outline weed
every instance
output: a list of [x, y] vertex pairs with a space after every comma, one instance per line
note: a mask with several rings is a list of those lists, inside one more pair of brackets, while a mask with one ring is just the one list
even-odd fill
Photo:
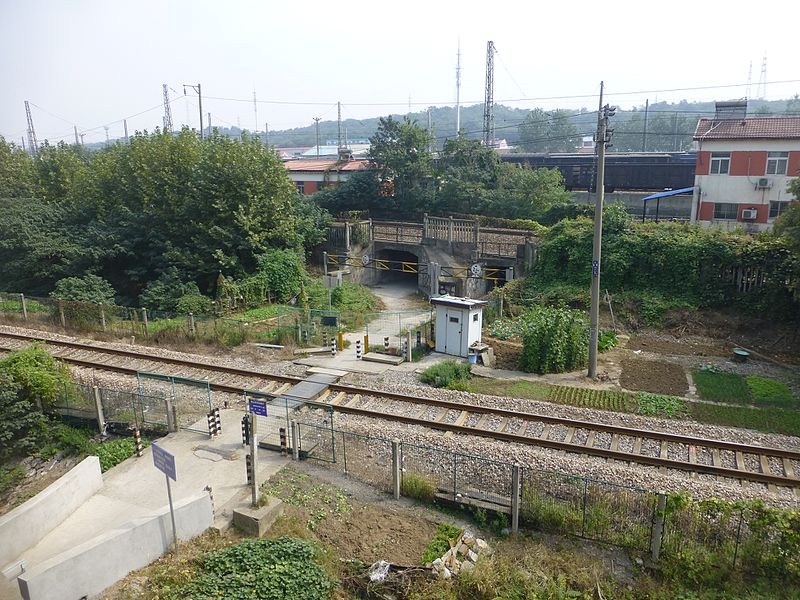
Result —
[[424, 502], [433, 502], [437, 489], [436, 484], [426, 477], [416, 472], [409, 471], [402, 474], [401, 487], [401, 495], [408, 497]]
[[598, 351], [601, 353], [608, 351], [617, 346], [618, 342], [617, 336], [615, 331], [611, 330], [604, 330], [599, 333], [598, 340]]
[[464, 391], [468, 389], [470, 374], [470, 365], [462, 362], [458, 362], [454, 360], [446, 360], [429, 367], [421, 373], [420, 380], [424, 383], [441, 388], [456, 389]]
[[422, 556], [422, 560], [423, 564], [429, 563], [442, 556], [450, 547], [450, 541], [456, 541], [464, 531], [455, 526], [447, 523], [440, 523], [437, 527], [437, 532], [427, 547]]
[[753, 429], [766, 432], [800, 436], [800, 411], [769, 407], [757, 408], [701, 403], [691, 403], [689, 409], [690, 414], [696, 421], [736, 427]]
[[25, 470], [21, 466], [18, 465], [14, 466], [0, 466], [0, 497], [4, 496], [14, 488], [25, 476]]

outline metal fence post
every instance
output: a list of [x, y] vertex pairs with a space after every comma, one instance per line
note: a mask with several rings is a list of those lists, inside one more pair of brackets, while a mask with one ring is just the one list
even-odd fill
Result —
[[143, 324], [145, 337], [149, 337], [148, 320], [147, 310], [146, 308], [142, 308]]
[[193, 337], [196, 335], [195, 320], [193, 313], [190, 312], [188, 316], [190, 330], [191, 334]]
[[105, 332], [106, 330], [106, 323], [105, 310], [103, 305], [99, 304], [100, 308], [100, 312], [101, 322], [102, 331]]
[[28, 322], [28, 316], [26, 302], [25, 297], [23, 293], [20, 293], [20, 298], [24, 321]]
[[512, 467], [512, 479], [511, 483], [512, 487], [511, 494], [511, 529], [512, 533], [517, 533], [519, 528], [519, 516], [520, 494], [520, 465], [515, 463]]
[[66, 329], [65, 315], [63, 305], [63, 301], [59, 300], [58, 303], [58, 311], [59, 309], [60, 320], [62, 328]]
[[392, 463], [393, 496], [395, 500], [399, 500], [401, 492], [401, 474], [400, 457], [399, 446], [400, 442], [395, 439], [391, 441]]
[[349, 252], [351, 248], [350, 239], [350, 224], [349, 222], [345, 222], [345, 226], [344, 230], [345, 234], [345, 248], [347, 252]]
[[457, 499], [457, 458], [458, 454], [455, 452], [453, 452], [453, 470], [452, 474], [453, 480], [453, 500], [456, 501]]
[[98, 429], [100, 433], [104, 433], [105, 427], [105, 421], [104, 419], [102, 402], [100, 390], [98, 386], [94, 386], [93, 388], [95, 403], [96, 416], [98, 425]]
[[581, 537], [585, 537], [586, 519], [587, 502], [588, 488], [588, 480], [584, 479], [583, 499], [582, 504], [582, 520]]
[[651, 552], [651, 558], [653, 562], [658, 562], [662, 545], [664, 528], [666, 516], [666, 493], [660, 492], [657, 498], [657, 503], [656, 510], [653, 516], [653, 526], [651, 536], [651, 542], [650, 546]]
[[448, 243], [452, 245], [453, 239], [453, 234], [454, 224], [453, 217], [451, 216], [449, 217], [448, 228]]
[[736, 538], [734, 554], [732, 564], [731, 566], [735, 568], [738, 556], [738, 553], [740, 545], [742, 525], [744, 518], [744, 509], [741, 509], [739, 516], [739, 522], [738, 524]]
[[346, 443], [346, 435], [344, 431], [342, 431], [342, 448], [343, 464], [343, 468], [344, 474], [347, 474], [347, 466]]
[[296, 421], [292, 419], [291, 424], [291, 435], [292, 453], [292, 457], [294, 461], [299, 461], [299, 448], [297, 440], [298, 440], [298, 426]]
[[173, 410], [172, 400], [169, 396], [165, 396], [165, 400], [166, 420], [167, 428], [169, 432], [173, 432], [177, 431], [177, 419], [175, 418], [175, 414]]

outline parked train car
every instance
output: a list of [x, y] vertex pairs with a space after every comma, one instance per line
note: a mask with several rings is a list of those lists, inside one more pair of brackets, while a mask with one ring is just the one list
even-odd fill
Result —
[[[605, 188], [607, 192], [620, 191], [661, 191], [668, 188], [676, 189], [694, 186], [696, 152], [669, 153], [649, 152], [647, 153], [606, 153]], [[559, 168], [564, 178], [567, 190], [593, 190], [595, 175], [595, 154], [573, 153], [559, 153], [547, 154], [519, 153], [502, 155], [501, 159], [505, 162], [525, 165], [530, 168]]]

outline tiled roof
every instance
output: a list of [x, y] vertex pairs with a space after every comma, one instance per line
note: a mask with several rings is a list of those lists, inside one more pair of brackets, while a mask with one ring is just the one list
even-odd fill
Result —
[[332, 171], [347, 172], [364, 170], [368, 168], [368, 160], [362, 160], [340, 161], [336, 159], [300, 159], [296, 160], [289, 160], [284, 163], [287, 170], [293, 172], [321, 172]]
[[718, 120], [709, 118], [700, 118], [694, 136], [694, 140], [731, 139], [800, 139], [800, 117], [766, 117]]

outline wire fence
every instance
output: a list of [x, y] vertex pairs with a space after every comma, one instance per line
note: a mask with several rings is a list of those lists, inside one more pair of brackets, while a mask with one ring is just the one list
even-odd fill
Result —
[[[718, 501], [686, 501], [676, 505], [666, 500], [666, 496], [649, 490], [521, 465], [519, 469], [519, 523], [524, 528], [577, 537], [641, 552], [651, 551], [654, 537], [658, 537], [661, 556], [678, 561], [706, 561], [708, 568], [739, 569], [747, 573], [778, 575], [800, 581], [800, 512], [788, 512], [780, 519], [767, 508], [749, 507]], [[400, 489], [405, 490], [405, 480], [422, 478], [433, 488], [436, 499], [459, 504], [474, 510], [490, 510], [498, 514], [512, 513], [514, 463], [434, 447], [398, 442]], [[305, 455], [387, 492], [393, 492], [395, 466], [391, 440], [384, 437], [337, 430], [330, 424], [299, 422], [297, 427], [304, 445], [312, 438], [320, 441]], [[666, 503], [659, 509], [659, 499]], [[660, 532], [655, 526], [662, 523]]]

